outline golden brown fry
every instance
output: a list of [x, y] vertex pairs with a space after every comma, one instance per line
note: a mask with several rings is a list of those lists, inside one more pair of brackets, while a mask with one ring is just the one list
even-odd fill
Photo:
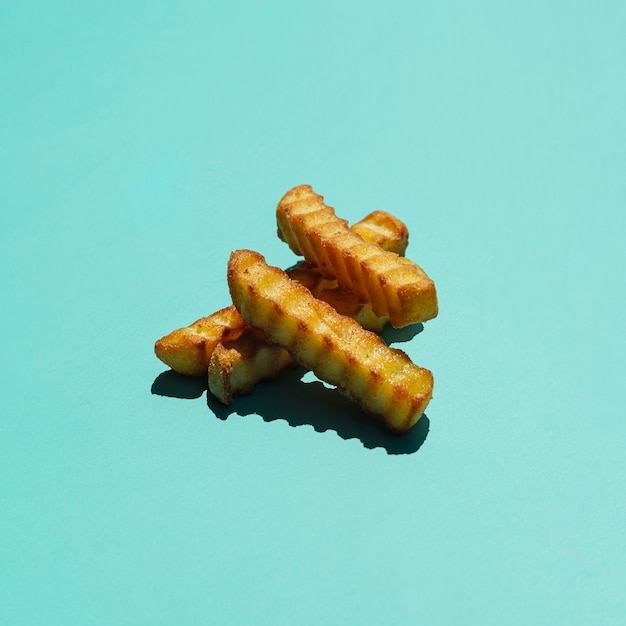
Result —
[[206, 376], [208, 364], [212, 353], [216, 346], [222, 341], [235, 338], [241, 334], [246, 327], [245, 323], [236, 309], [231, 305], [197, 321], [187, 327], [178, 329], [156, 341], [154, 349], [157, 357], [175, 371], [189, 376]]
[[396, 432], [403, 432], [409, 429], [423, 413], [432, 395], [433, 379], [431, 372], [415, 365], [404, 352], [388, 347], [378, 335], [364, 329], [355, 321], [338, 313], [328, 304], [314, 297], [309, 290], [293, 280], [282, 270], [268, 265], [259, 253], [240, 249], [231, 255], [228, 266], [228, 282], [233, 302], [247, 323], [263, 332], [270, 342], [287, 350], [298, 363], [312, 370], [320, 379], [337, 386], [342, 393], [359, 402], [366, 411], [379, 417], [388, 428]]
[[[228, 405], [232, 403], [235, 396], [250, 393], [259, 381], [274, 378], [285, 368], [295, 364], [288, 352], [277, 346], [270, 345], [263, 334], [247, 325], [245, 331], [237, 338], [217, 344], [210, 358], [208, 369], [208, 387], [210, 392], [223, 403]], [[369, 303], [363, 304], [359, 303], [355, 295], [340, 288], [322, 290], [317, 297], [328, 302], [337, 311], [356, 320], [363, 328], [380, 333], [389, 319], [380, 317], [374, 314]]]
[[[274, 378], [286, 367], [295, 363], [287, 352], [279, 347], [268, 344], [263, 334], [248, 327], [239, 337], [217, 344], [210, 358], [208, 369], [208, 390], [224, 404], [231, 404], [235, 396], [250, 393], [258, 381]], [[316, 269], [303, 263], [287, 272], [288, 276], [304, 285], [318, 298], [327, 302], [341, 314], [353, 318], [365, 329], [376, 332], [381, 332], [390, 319], [377, 316], [373, 311], [369, 303], [361, 304], [353, 292], [349, 292], [336, 285], [336, 281], [326, 281]]]
[[[208, 369], [208, 390], [224, 404], [231, 404], [235, 396], [250, 393], [258, 381], [275, 378], [284, 368], [295, 363], [289, 353], [279, 347], [268, 344], [263, 334], [249, 327], [237, 338], [217, 344], [210, 358]], [[360, 304], [355, 295], [340, 288], [322, 289], [316, 297], [327, 302], [340, 313], [353, 318], [365, 329], [380, 333], [389, 319], [374, 315], [370, 303]]]
[[260, 380], [274, 378], [279, 372], [295, 363], [288, 352], [279, 347], [268, 344], [263, 334], [254, 328], [248, 327], [237, 339], [218, 344], [212, 354], [208, 369], [208, 383], [210, 392], [223, 403], [228, 405], [232, 403], [234, 396], [249, 393]]
[[362, 303], [354, 292], [349, 291], [338, 285], [337, 281], [325, 279], [317, 268], [303, 262], [288, 270], [287, 273], [291, 279], [295, 280], [309, 289], [314, 296], [328, 303], [341, 314], [355, 319], [367, 330], [381, 332], [389, 322], [389, 318], [385, 316], [377, 316], [373, 311], [370, 303]]
[[377, 210], [369, 214], [362, 220], [352, 225], [351, 230], [358, 234], [366, 241], [377, 244], [383, 249], [404, 256], [408, 243], [408, 239], [409, 235], [407, 226], [400, 220], [391, 214], [381, 210]]
[[[198, 376], [206, 376], [212, 352], [220, 341], [235, 339], [247, 327], [234, 307], [230, 306], [198, 320], [186, 328], [177, 329], [156, 342], [155, 351], [158, 358], [175, 371], [185, 375]], [[366, 329], [380, 331], [388, 322], [388, 318], [375, 315], [369, 304], [361, 304], [353, 293], [338, 288], [336, 281], [324, 279], [320, 272], [305, 261], [288, 271], [291, 277], [299, 281], [321, 298], [336, 306], [341, 313], [355, 317]], [[402, 221], [390, 214], [383, 211], [375, 211], [353, 225], [365, 238], [371, 237], [385, 249], [404, 254], [408, 241], [408, 229]]]
[[434, 283], [417, 264], [392, 252], [381, 250], [380, 246], [366, 241], [349, 228], [346, 221], [337, 217], [334, 210], [323, 202], [323, 196], [317, 195], [309, 185], [301, 185], [289, 191], [280, 201], [276, 210], [279, 235], [296, 254], [303, 255], [307, 261], [319, 268], [326, 277], [336, 279], [341, 286], [356, 293], [362, 302], [371, 302], [373, 310], [378, 316], [388, 316], [393, 327], [402, 327], [413, 323], [426, 321], [436, 316], [438, 311], [437, 297]]

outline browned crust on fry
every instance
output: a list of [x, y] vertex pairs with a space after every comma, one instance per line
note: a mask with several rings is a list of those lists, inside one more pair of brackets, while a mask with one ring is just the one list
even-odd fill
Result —
[[247, 327], [235, 307], [231, 305], [196, 321], [187, 327], [178, 329], [156, 341], [154, 348], [156, 356], [163, 362], [174, 370], [182, 374], [193, 376], [206, 376], [209, 361], [215, 347], [222, 341], [236, 338]]
[[365, 329], [380, 333], [389, 322], [389, 318], [385, 316], [379, 316], [375, 314], [370, 303], [362, 303], [355, 293], [338, 285], [336, 280], [325, 279], [317, 268], [306, 262], [302, 262], [286, 272], [290, 278], [307, 287], [315, 297], [328, 303], [340, 313], [358, 321]]
[[287, 243], [295, 253], [304, 256], [307, 261], [318, 267], [324, 276], [334, 279], [344, 288], [355, 292], [362, 302], [370, 302], [375, 313], [380, 316], [388, 316], [393, 327], [400, 327], [434, 318], [438, 312], [437, 296], [434, 283], [417, 264], [393, 252], [382, 250], [379, 245], [365, 241], [360, 235], [350, 229], [346, 221], [336, 216], [334, 209], [325, 204], [322, 196], [314, 192], [310, 185], [300, 185], [287, 192], [278, 204], [276, 212], [279, 236]]
[[269, 345], [262, 334], [256, 329], [248, 327], [237, 339], [218, 344], [212, 354], [208, 369], [208, 383], [210, 392], [219, 400], [226, 405], [231, 404], [235, 396], [250, 393], [259, 381], [276, 377], [284, 368], [296, 364], [288, 352], [277, 346]]
[[409, 242], [409, 234], [406, 224], [393, 215], [385, 211], [377, 210], [369, 214], [363, 219], [351, 226], [351, 230], [359, 235], [366, 241], [378, 245], [384, 250], [404, 256], [407, 247]]
[[360, 403], [365, 410], [379, 417], [390, 430], [401, 432], [408, 430], [421, 416], [432, 396], [433, 380], [431, 372], [414, 364], [404, 352], [388, 347], [379, 336], [362, 328], [356, 321], [340, 314], [325, 302], [314, 297], [309, 290], [291, 279], [281, 269], [267, 265], [262, 255], [254, 251], [238, 250], [231, 255], [228, 266], [228, 282], [233, 302], [247, 323], [263, 332], [270, 342], [287, 350], [298, 363], [313, 370], [318, 377], [338, 387], [341, 392]]

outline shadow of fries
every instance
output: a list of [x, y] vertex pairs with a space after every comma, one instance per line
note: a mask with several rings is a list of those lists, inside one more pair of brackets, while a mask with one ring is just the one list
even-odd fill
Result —
[[405, 435], [395, 435], [390, 433], [362, 411], [358, 405], [348, 400], [337, 391], [316, 380], [304, 382], [301, 377], [308, 371], [300, 367], [285, 369], [276, 380], [258, 384], [250, 395], [237, 397], [231, 406], [224, 406], [211, 395], [207, 393], [207, 404], [217, 417], [224, 420], [230, 415], [258, 415], [268, 423], [278, 420], [283, 420], [293, 427], [308, 425], [318, 432], [335, 431], [343, 440], [358, 439], [366, 449], [384, 448], [389, 454], [411, 454], [418, 451], [428, 435], [430, 424], [428, 417], [424, 414], [417, 424]]
[[[225, 420], [231, 415], [258, 415], [268, 423], [278, 420], [283, 420], [293, 427], [310, 425], [318, 432], [334, 431], [344, 440], [359, 439], [366, 449], [384, 448], [389, 454], [411, 454], [417, 452], [424, 442], [429, 432], [430, 422], [427, 416], [423, 415], [415, 426], [408, 432], [402, 435], [391, 434], [361, 410], [357, 404], [348, 400], [336, 390], [317, 380], [305, 381], [301, 379], [308, 371], [300, 366], [285, 369], [275, 380], [258, 383], [251, 394], [237, 397], [231, 406], [225, 406], [207, 392], [207, 406], [220, 419]], [[168, 369], [157, 376], [151, 387], [152, 394], [183, 399], [197, 399], [207, 391], [207, 377], [188, 377]], [[408, 342], [424, 329], [421, 323], [399, 329], [386, 327], [381, 335], [388, 344]]]
[[153, 382], [151, 389], [152, 394], [162, 396], [173, 397], [183, 399], [194, 399], [198, 398], [207, 390], [208, 382], [206, 377], [195, 377], [182, 375], [172, 370], [167, 370], [158, 375]]
[[415, 336], [422, 332], [424, 327], [422, 323], [417, 323], [401, 328], [394, 328], [388, 324], [382, 331], [381, 336], [385, 341], [389, 345], [397, 343], [403, 343], [411, 341]]

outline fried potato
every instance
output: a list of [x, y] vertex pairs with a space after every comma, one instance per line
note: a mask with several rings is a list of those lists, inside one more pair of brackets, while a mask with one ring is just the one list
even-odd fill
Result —
[[[283, 369], [296, 364], [287, 351], [277, 346], [270, 345], [263, 334], [247, 325], [241, 335], [231, 340], [227, 340], [217, 344], [210, 357], [208, 368], [208, 387], [210, 392], [225, 405], [232, 404], [235, 396], [250, 393], [259, 381], [275, 378]], [[355, 295], [340, 288], [322, 289], [317, 297], [327, 302], [339, 312], [356, 320], [363, 328], [380, 333], [389, 319], [374, 315], [370, 303], [360, 304]]]
[[340, 391], [360, 404], [368, 412], [379, 417], [391, 431], [404, 432], [417, 422], [432, 397], [433, 377], [431, 372], [414, 364], [403, 351], [391, 348], [377, 335], [364, 329], [354, 320], [340, 314], [327, 303], [314, 297], [309, 290], [289, 278], [287, 274], [278, 268], [267, 265], [261, 254], [247, 250], [239, 250], [231, 254], [228, 265], [228, 283], [233, 302], [247, 323], [263, 332], [269, 342], [287, 350], [298, 363], [312, 370], [320, 379], [337, 386]]
[[[248, 327], [240, 336], [217, 344], [210, 357], [208, 368], [208, 390], [224, 404], [231, 404], [235, 396], [250, 393], [258, 381], [275, 378], [286, 367], [295, 364], [288, 352], [279, 347], [268, 344], [263, 334]], [[316, 297], [327, 302], [343, 315], [354, 318], [364, 329], [380, 333], [389, 320], [385, 317], [378, 317], [373, 311], [369, 303], [361, 304], [354, 293], [336, 287], [323, 289], [316, 293]], [[288, 272], [289, 277], [293, 280], [293, 276]]]
[[317, 266], [325, 277], [335, 279], [344, 288], [355, 292], [362, 302], [370, 302], [375, 313], [380, 316], [388, 316], [393, 327], [402, 327], [413, 323], [426, 321], [436, 316], [438, 312], [437, 295], [434, 283], [417, 264], [393, 252], [382, 250], [380, 246], [366, 241], [358, 234], [350, 229], [346, 221], [337, 217], [333, 208], [326, 205], [322, 197], [307, 185], [300, 185], [287, 192], [278, 205], [276, 211], [279, 237], [287, 243], [294, 253], [301, 255], [313, 265]]
[[233, 402], [234, 396], [250, 393], [259, 381], [276, 377], [285, 367], [294, 366], [295, 362], [287, 351], [279, 347], [268, 344], [263, 334], [254, 328], [246, 327], [242, 334], [236, 339], [218, 344], [212, 354], [208, 368], [208, 379], [209, 391], [222, 403], [228, 405]]
[[[212, 352], [221, 341], [236, 339], [247, 327], [234, 307], [230, 306], [198, 320], [186, 328], [177, 329], [155, 342], [155, 354], [163, 362], [178, 373], [194, 376], [206, 376]], [[367, 329], [379, 331], [388, 323], [388, 318], [375, 315], [369, 304], [361, 304], [354, 294], [338, 286], [336, 281], [325, 279], [318, 270], [306, 262], [302, 262], [289, 271], [290, 276], [303, 284], [317, 296], [333, 305], [342, 313], [356, 318]], [[408, 244], [408, 231], [406, 225], [396, 217], [383, 211], [374, 211], [352, 226], [366, 239], [375, 241], [384, 249], [403, 255]]]
[[290, 278], [298, 282], [309, 289], [314, 296], [328, 303], [340, 313], [357, 320], [366, 330], [381, 332], [389, 322], [389, 318], [385, 316], [379, 316], [374, 313], [370, 303], [362, 303], [354, 292], [349, 291], [338, 285], [337, 281], [325, 279], [318, 269], [304, 262], [286, 271]]
[[383, 249], [404, 256], [408, 243], [408, 239], [409, 235], [407, 226], [400, 220], [391, 214], [381, 210], [377, 210], [367, 215], [364, 219], [357, 222], [351, 226], [351, 230], [361, 236], [364, 240], [378, 245]]
[[156, 342], [154, 348], [156, 356], [175, 371], [189, 376], [206, 376], [208, 364], [215, 347], [221, 342], [228, 339], [234, 339], [240, 335], [247, 326], [235, 307], [231, 305], [196, 321], [187, 327], [173, 331]]
[[[275, 378], [282, 370], [295, 363], [287, 352], [280, 347], [269, 345], [263, 334], [247, 326], [245, 331], [239, 336], [216, 345], [210, 357], [208, 368], [208, 390], [225, 405], [232, 404], [235, 396], [250, 393], [259, 381]], [[390, 320], [386, 317], [379, 317], [373, 311], [369, 303], [361, 303], [354, 293], [337, 286], [335, 281], [326, 281], [316, 269], [304, 263], [286, 272], [290, 279], [295, 280], [309, 289], [315, 297], [326, 302], [343, 315], [354, 318], [364, 329], [380, 333]]]

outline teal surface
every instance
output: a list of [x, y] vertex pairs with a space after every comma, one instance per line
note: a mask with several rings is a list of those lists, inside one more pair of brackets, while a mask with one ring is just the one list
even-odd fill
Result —
[[[9, 625], [244, 624], [612, 625], [623, 623], [626, 609], [626, 476], [624, 251], [626, 180], [626, 3], [606, 0], [355, 2], [9, 2], [0, 6], [0, 231], [2, 348], [0, 352], [0, 623]], [[441, 314], [431, 323], [386, 337], [435, 375], [435, 395], [422, 421], [403, 439], [362, 423], [357, 409], [300, 369], [261, 386], [226, 409], [207, 397], [205, 383], [174, 377], [152, 352], [155, 339], [229, 303], [225, 264], [233, 248], [257, 249], [274, 265], [289, 267], [297, 259], [276, 236], [274, 209], [283, 192], [308, 182], [350, 223], [376, 208], [391, 211], [406, 221], [411, 233], [408, 252], [437, 282]]]

